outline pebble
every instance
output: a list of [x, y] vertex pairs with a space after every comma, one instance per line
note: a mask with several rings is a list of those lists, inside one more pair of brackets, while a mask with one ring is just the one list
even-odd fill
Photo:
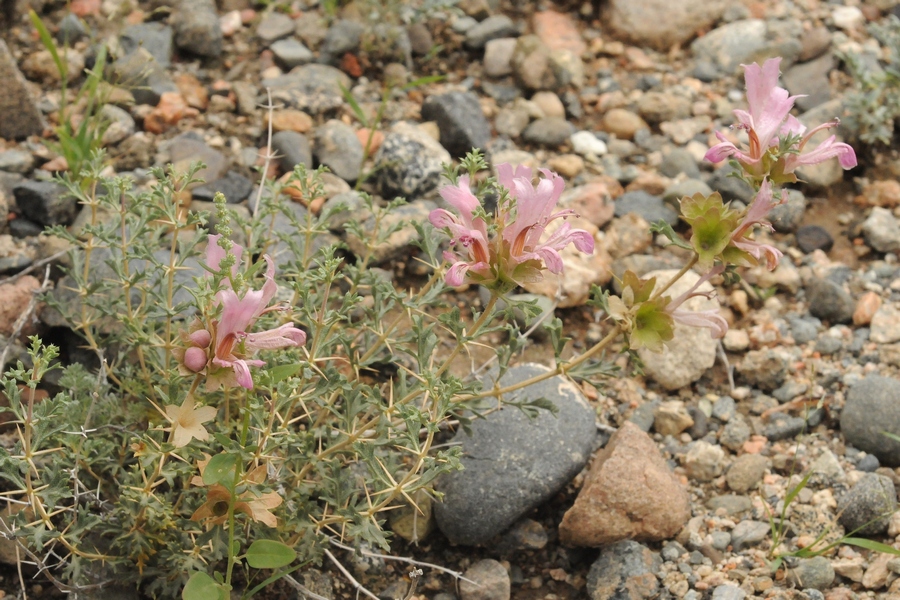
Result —
[[729, 494], [726, 494], [714, 497], [707, 501], [707, 508], [714, 512], [721, 509], [728, 515], [735, 515], [750, 511], [752, 507], [752, 502], [749, 497], [741, 495]]
[[749, 425], [745, 422], [743, 418], [739, 418], [728, 421], [721, 431], [719, 438], [720, 444], [732, 451], [736, 452], [742, 449], [745, 443], [750, 438], [751, 432]]
[[24, 275], [14, 282], [0, 284], [0, 335], [9, 336], [14, 332], [16, 322], [25, 311], [33, 295], [41, 286], [40, 281], [29, 275]]
[[870, 324], [871, 328], [870, 340], [880, 344], [888, 344], [900, 341], [900, 309], [893, 303], [883, 304], [877, 309], [872, 317]]
[[[807, 208], [808, 202], [804, 194], [797, 190], [788, 190], [786, 195], [787, 201], [774, 207], [769, 214], [769, 219], [776, 231], [786, 233], [795, 231], [799, 227]], [[798, 233], [798, 244], [799, 242], [799, 231]]]
[[302, 110], [314, 115], [337, 109], [343, 105], [344, 99], [342, 88], [349, 89], [351, 85], [350, 79], [345, 73], [331, 66], [322, 64], [307, 64], [295, 68], [288, 74], [269, 79], [263, 79], [262, 86], [271, 88], [273, 103], [284, 103], [286, 107]]
[[838, 521], [844, 528], [848, 535], [873, 536], [887, 532], [891, 515], [897, 510], [897, 494], [892, 481], [887, 477], [874, 473], [866, 473], [859, 480], [853, 488], [838, 500]]
[[221, 192], [225, 197], [228, 204], [237, 204], [248, 198], [253, 188], [253, 184], [249, 179], [234, 171], [228, 171], [224, 177], [202, 185], [192, 190], [192, 195], [194, 199], [204, 201], [213, 201], [217, 192]]
[[465, 43], [469, 48], [478, 49], [484, 48], [487, 43], [493, 40], [518, 36], [519, 31], [514, 22], [506, 15], [498, 14], [489, 17], [469, 28], [465, 32], [466, 38]]
[[537, 119], [529, 124], [522, 132], [522, 136], [525, 141], [534, 144], [545, 146], [557, 147], [567, 142], [575, 129], [565, 118], [559, 117], [546, 117]]
[[744, 600], [746, 593], [745, 591], [736, 585], [729, 584], [727, 585], [720, 585], [715, 588], [711, 596], [712, 600]]
[[21, 72], [5, 41], [0, 38], [0, 79], [4, 84], [0, 89], [0, 114], [5, 115], [0, 121], [0, 138], [11, 139], [18, 139], [33, 135], [39, 135], [43, 132], [44, 124], [44, 119], [33, 98], [27, 82]]
[[0, 151], [0, 171], [15, 173], [27, 174], [33, 169], [34, 163], [34, 158], [31, 152], [17, 149]]
[[806, 291], [810, 314], [816, 317], [834, 324], [851, 322], [856, 303], [847, 291], [841, 286], [831, 280], [814, 278], [806, 284]]
[[757, 454], [743, 454], [734, 461], [726, 474], [726, 482], [729, 488], [736, 493], [743, 494], [755, 488], [761, 481], [768, 466], [768, 461], [764, 456]]
[[129, 26], [122, 33], [119, 37], [119, 44], [124, 55], [130, 54], [138, 48], [143, 48], [152, 55], [161, 66], [168, 68], [171, 64], [174, 45], [173, 39], [174, 33], [173, 28], [160, 22], [148, 22]]
[[881, 307], [883, 302], [880, 295], [875, 292], [870, 291], [864, 293], [858, 300], [853, 314], [852, 321], [855, 326], [865, 326], [871, 323], [874, 316]]
[[561, 541], [568, 545], [593, 547], [607, 545], [621, 540], [656, 541], [671, 538], [682, 528], [690, 516], [690, 500], [684, 487], [675, 476], [648, 435], [633, 423], [626, 422], [610, 439], [606, 446], [594, 459], [586, 485], [580, 491], [573, 507], [566, 512], [559, 529]]
[[862, 232], [867, 245], [879, 252], [894, 252], [900, 249], [900, 224], [889, 210], [879, 207], [873, 207], [868, 217], [862, 224]]
[[179, 3], [171, 19], [174, 32], [174, 41], [178, 48], [199, 56], [215, 58], [222, 54], [223, 44], [223, 35], [215, 2], [211, 0], [192, 0]]
[[484, 50], [483, 64], [485, 73], [488, 77], [499, 78], [512, 74], [513, 71], [511, 62], [516, 46], [516, 38], [512, 37], [505, 37], [490, 40], [485, 43]]
[[406, 123], [398, 123], [385, 135], [385, 139], [374, 158], [377, 179], [382, 196], [388, 198], [400, 196], [412, 199], [432, 193], [440, 185], [443, 165], [451, 161], [451, 156], [438, 142], [413, 125]]
[[656, 597], [660, 586], [656, 575], [660, 570], [662, 563], [660, 556], [645, 546], [635, 541], [628, 540], [619, 542], [602, 548], [599, 556], [592, 565], [588, 574], [586, 590], [592, 600], [608, 600], [614, 598], [618, 600], [645, 600]]
[[16, 204], [26, 218], [46, 226], [57, 225], [69, 225], [74, 219], [78, 209], [77, 200], [61, 185], [55, 182], [43, 181], [26, 181], [16, 186], [13, 191], [16, 200]]
[[898, 382], [892, 378], [875, 375], [868, 375], [854, 384], [847, 393], [845, 405], [841, 415], [841, 430], [848, 443], [877, 457], [883, 464], [893, 467], [900, 466], [900, 442], [886, 436], [882, 433], [886, 431], [900, 436], [900, 399]]
[[[293, 34], [295, 29], [295, 23], [289, 16], [277, 11], [267, 11], [258, 25], [256, 29], [256, 35], [265, 45], [269, 45], [278, 40], [289, 36]], [[334, 28], [334, 26], [328, 30], [331, 32]]]
[[790, 583], [800, 588], [810, 588], [814, 590], [825, 590], [833, 583], [835, 576], [835, 572], [830, 560], [824, 556], [817, 556], [810, 558], [800, 558], [796, 566], [788, 570], [787, 574], [787, 578]]
[[423, 120], [436, 122], [440, 131], [440, 144], [455, 157], [461, 157], [474, 149], [485, 150], [491, 136], [490, 125], [485, 117], [477, 96], [470, 92], [448, 92], [441, 94], [429, 96], [422, 105], [421, 113]]
[[584, 156], [602, 156], [608, 152], [608, 148], [605, 142], [597, 137], [593, 132], [581, 130], [574, 133], [570, 136], [569, 141], [575, 153]]
[[353, 128], [339, 120], [332, 119], [316, 129], [314, 148], [314, 155], [319, 164], [325, 165], [337, 176], [350, 183], [354, 182], [360, 177], [364, 156], [364, 149]]
[[[525, 389], [517, 399], [544, 398], [554, 403], [559, 411], [557, 417], [543, 410], [532, 420], [518, 410], [494, 412], [485, 418], [472, 421], [470, 435], [460, 431], [453, 442], [462, 444], [464, 470], [442, 476], [436, 487], [444, 494], [443, 502], [435, 506], [438, 527], [453, 543], [471, 545], [484, 543], [507, 528], [529, 511], [553, 495], [584, 467], [589, 457], [595, 434], [593, 411], [575, 385], [561, 377], [555, 377]], [[548, 367], [529, 364], [512, 368], [499, 380], [503, 386], [547, 371]], [[527, 439], [527, 449], [521, 445]]]
[[465, 579], [459, 581], [460, 600], [509, 600], [511, 592], [511, 584], [509, 575], [506, 568], [498, 561], [491, 559], [483, 559], [476, 562], [464, 572]]
[[[729, 3], [718, 0], [700, 2], [695, 0], [674, 3], [663, 0], [610, 0], [605, 26], [608, 26], [617, 36], [630, 40], [640, 45], [649, 45], [660, 51], [667, 51], [672, 47], [681, 45], [693, 38], [698, 32], [707, 30], [722, 17]], [[648, 19], [646, 15], [653, 15], [653, 19]]]
[[635, 213], [651, 224], [661, 220], [674, 226], [678, 221], [678, 215], [672, 207], [666, 204], [661, 197], [642, 191], [631, 191], [623, 194], [615, 200], [615, 216], [620, 217], [630, 213]]
[[795, 235], [798, 246], [806, 255], [818, 250], [828, 253], [834, 245], [834, 240], [831, 235], [825, 228], [815, 225], [807, 225], [797, 229]]
[[281, 39], [271, 44], [270, 49], [279, 63], [285, 68], [289, 70], [297, 66], [307, 64], [314, 61], [315, 57], [311, 51], [304, 44], [292, 37]]
[[762, 541], [767, 538], [770, 532], [770, 527], [768, 523], [754, 520], [741, 520], [732, 531], [732, 545], [736, 553], [748, 546], [754, 545]]
[[621, 139], [630, 140], [634, 139], [636, 132], [642, 129], [648, 129], [648, 124], [638, 115], [626, 109], [618, 108], [614, 108], [605, 113], [600, 122], [601, 129]]
[[299, 164], [303, 164], [310, 170], [313, 166], [313, 159], [311, 146], [307, 137], [301, 133], [294, 131], [280, 131], [272, 135], [272, 150], [276, 154], [277, 160], [283, 171], [288, 172], [293, 171], [294, 167]]
[[702, 440], [692, 442], [683, 459], [683, 466], [688, 477], [698, 482], [709, 481], [721, 475], [724, 469], [725, 452], [718, 446]]

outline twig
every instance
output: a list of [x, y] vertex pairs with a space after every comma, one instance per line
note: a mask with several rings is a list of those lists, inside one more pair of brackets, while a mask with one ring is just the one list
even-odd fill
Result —
[[[394, 556], [377, 553], [364, 549], [359, 549], [358, 551], [364, 556], [388, 560], [392, 560], [418, 566], [428, 567], [450, 575], [457, 579], [462, 580], [475, 585], [479, 584], [465, 577], [459, 572], [431, 563], [419, 561], [405, 557]], [[329, 537], [329, 542], [336, 547], [353, 552], [357, 551], [357, 549], [341, 543], [334, 539]]]
[[32, 272], [64, 255], [71, 251], [68, 249], [57, 252], [50, 256], [35, 262], [25, 269], [0, 281], [0, 284], [6, 284], [11, 283], [23, 276]]
[[31, 317], [37, 305], [39, 294], [45, 291], [49, 284], [50, 266], [46, 267], [44, 280], [41, 286], [38, 290], [34, 291], [25, 310], [19, 317], [15, 323], [14, 330], [3, 350], [0, 354], [0, 375], [3, 374], [9, 350], [20, 335], [26, 324]]
[[717, 354], [724, 364], [728, 378], [731, 393], [735, 392], [734, 373], [734, 368], [728, 360], [722, 341], [718, 339], [717, 348]]
[[336, 558], [328, 549], [324, 549], [324, 553], [349, 581], [354, 586], [358, 593], [360, 592], [371, 598], [374, 600], [381, 600], [369, 590], [360, 584]]
[[266, 153], [264, 159], [264, 164], [261, 173], [261, 177], [257, 193], [255, 202], [250, 204], [251, 217], [255, 217], [262, 198], [263, 191], [270, 166], [272, 156], [273, 120], [274, 105], [272, 103], [271, 88], [266, 87], [267, 95], [268, 127]]
[[329, 600], [329, 599], [313, 592], [300, 583], [291, 575], [285, 575], [284, 578], [286, 582], [300, 592], [304, 596], [313, 600]]

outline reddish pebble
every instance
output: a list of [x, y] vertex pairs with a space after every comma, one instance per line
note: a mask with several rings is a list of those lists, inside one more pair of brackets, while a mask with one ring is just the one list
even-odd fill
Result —
[[882, 305], [882, 299], [876, 292], [870, 291], [861, 296], [857, 303], [852, 317], [854, 325], [860, 326], [867, 325], [871, 322], [874, 315]]
[[240, 11], [240, 16], [243, 24], [247, 25], [253, 22], [257, 15], [257, 11], [247, 8], [249, 9], [244, 9]]
[[85, 17], [91, 15], [98, 15], [101, 7], [101, 0], [71, 0], [69, 7], [70, 11], [75, 15], [79, 17]]
[[384, 136], [383, 132], [376, 130], [372, 131], [367, 128], [362, 128], [356, 131], [356, 134], [360, 142], [365, 149], [368, 143], [368, 154], [371, 155], [375, 153], [380, 147], [384, 140]]
[[182, 118], [199, 114], [196, 109], [189, 108], [181, 94], [176, 92], [167, 92], [162, 94], [159, 103], [144, 119], [144, 130], [151, 133], [162, 133], [179, 122]]
[[357, 78], [362, 75], [362, 69], [358, 59], [354, 54], [348, 53], [343, 56], [340, 65], [340, 69], [352, 77]]

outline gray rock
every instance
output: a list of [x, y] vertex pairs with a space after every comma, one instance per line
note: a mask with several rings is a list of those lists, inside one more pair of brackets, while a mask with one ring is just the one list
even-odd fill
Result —
[[334, 22], [328, 29], [320, 49], [323, 54], [340, 59], [345, 53], [352, 52], [359, 48], [361, 37], [366, 27], [361, 22], [345, 19], [341, 19]]
[[680, 200], [685, 197], [690, 197], [698, 193], [705, 196], [709, 195], [714, 191], [706, 183], [699, 179], [686, 179], [686, 180], [675, 183], [665, 190], [662, 197], [664, 201], [670, 204], [677, 205]]
[[857, 470], [867, 473], [871, 473], [876, 471], [881, 466], [880, 462], [876, 456], [872, 454], [867, 454], [860, 459], [856, 466]]
[[814, 347], [814, 350], [824, 356], [835, 354], [841, 351], [843, 344], [842, 340], [836, 337], [829, 335], [823, 335], [818, 338]]
[[742, 417], [735, 418], [728, 422], [723, 428], [720, 434], [719, 441], [721, 445], [735, 452], [741, 450], [745, 442], [748, 441], [752, 432], [749, 426]]
[[291, 38], [283, 39], [274, 42], [270, 47], [270, 49], [279, 63], [288, 69], [313, 62], [315, 58], [312, 52], [303, 44], [291, 36]]
[[770, 391], [778, 388], [783, 383], [787, 373], [787, 361], [781, 354], [771, 350], [755, 350], [747, 353], [737, 367], [737, 371], [748, 384], [765, 391]]
[[688, 552], [686, 548], [676, 541], [671, 540], [664, 542], [661, 551], [661, 555], [664, 560], [668, 562], [675, 562], [682, 556]]
[[248, 198], [253, 188], [253, 184], [249, 179], [234, 171], [228, 171], [225, 176], [209, 183], [200, 186], [191, 191], [194, 199], [204, 201], [213, 201], [216, 193], [221, 192], [225, 197], [228, 204], [237, 204]]
[[780, 387], [772, 391], [771, 395], [783, 404], [788, 402], [807, 391], [809, 386], [805, 383], [800, 381], [787, 381]]
[[834, 570], [829, 559], [823, 556], [816, 556], [816, 557], [800, 559], [794, 567], [788, 570], [787, 577], [789, 583], [799, 588], [810, 588], [814, 590], [824, 590], [829, 588], [834, 580], [835, 574]]
[[696, 39], [690, 46], [696, 61], [713, 65], [722, 74], [733, 75], [739, 73], [741, 64], [748, 64], [754, 62], [757, 55], [768, 46], [766, 22], [760, 19], [747, 19], [725, 24]]
[[587, 592], [592, 600], [647, 600], [657, 597], [659, 590], [657, 575], [663, 565], [659, 555], [638, 542], [627, 540], [604, 547], [596, 561], [592, 565], [587, 577]]
[[162, 94], [168, 92], [178, 92], [178, 88], [167, 71], [145, 48], [140, 47], [131, 53], [116, 60], [112, 66], [112, 82], [130, 89], [137, 104], [157, 105]]
[[[745, 591], [736, 585], [732, 584], [718, 585], [713, 591], [712, 596], [712, 600], [744, 600], [746, 593]], [[715, 538], [715, 534], [725, 534], [730, 542], [730, 535], [726, 532], [715, 532], [711, 535]], [[724, 550], [727, 548], [728, 543], [724, 543], [724, 547], [717, 549]], [[715, 541], [713, 546], [716, 547]]]
[[81, 19], [72, 13], [68, 13], [63, 17], [59, 23], [57, 35], [57, 40], [64, 45], [71, 46], [82, 39], [88, 36], [90, 32]]
[[484, 48], [488, 42], [496, 39], [514, 37], [519, 34], [518, 29], [513, 22], [508, 16], [501, 14], [497, 14], [488, 17], [466, 31], [466, 45], [471, 48], [476, 49]]
[[443, 169], [443, 164], [451, 162], [451, 156], [438, 142], [411, 124], [401, 123], [394, 126], [386, 136], [374, 158], [377, 180], [383, 197], [389, 198], [400, 196], [412, 199], [432, 193], [439, 186]]
[[830, 251], [834, 244], [834, 240], [830, 233], [822, 227], [815, 225], [800, 226], [796, 231], [795, 236], [798, 247], [805, 253], [808, 254], [816, 250], [821, 250], [826, 253]]
[[341, 71], [331, 66], [319, 64], [309, 64], [295, 68], [288, 74], [261, 82], [264, 87], [271, 87], [273, 102], [281, 102], [290, 108], [296, 108], [315, 115], [339, 108], [343, 103], [343, 93], [341, 87], [349, 89], [351, 82], [350, 78]]
[[289, 36], [293, 34], [295, 29], [295, 24], [291, 17], [283, 13], [275, 11], [267, 11], [258, 25], [256, 31], [256, 35], [264, 44], [269, 45], [278, 40]]
[[829, 280], [814, 278], [809, 281], [806, 286], [806, 293], [810, 314], [816, 317], [834, 324], [851, 322], [855, 306], [855, 302], [851, 295], [841, 286]]
[[743, 454], [734, 461], [726, 474], [726, 483], [731, 490], [737, 493], [743, 494], [756, 487], [762, 479], [768, 465], [767, 459], [763, 456], [759, 454]]
[[518, 138], [530, 122], [530, 118], [527, 109], [524, 107], [513, 105], [500, 109], [495, 117], [494, 124], [497, 133], [512, 138]]
[[818, 331], [822, 324], [819, 319], [812, 317], [806, 317], [788, 316], [786, 319], [791, 327], [791, 334], [797, 344], [804, 344], [816, 339], [818, 335]]
[[881, 207], [874, 207], [862, 225], [862, 232], [867, 245], [879, 252], [896, 252], [900, 247], [900, 223], [889, 210]]
[[485, 45], [483, 63], [485, 75], [496, 78], [508, 76], [513, 72], [511, 63], [516, 45], [516, 39], [511, 37], [489, 40]]
[[770, 418], [768, 423], [763, 430], [764, 435], [771, 441], [777, 441], [787, 439], [791, 439], [803, 433], [809, 429], [814, 425], [811, 418], [796, 417], [782, 413], [774, 413]]
[[832, 54], [828, 53], [808, 62], [794, 65], [785, 71], [782, 79], [785, 87], [791, 94], [800, 95], [795, 102], [797, 107], [804, 111], [809, 110], [831, 99], [831, 86], [829, 76], [830, 72], [834, 69], [836, 61]]
[[661, 403], [659, 400], [648, 402], [644, 402], [638, 405], [634, 410], [628, 420], [633, 423], [644, 432], [649, 432], [655, 420], [656, 411]]
[[17, 149], [9, 149], [11, 150], [0, 151], [0, 170], [5, 172], [26, 174], [31, 171], [34, 165], [34, 158], [31, 152]]
[[742, 520], [736, 525], [732, 531], [732, 545], [736, 553], [748, 546], [753, 545], [762, 541], [767, 537], [770, 531], [770, 527], [768, 523], [751, 520]]
[[555, 147], [566, 143], [575, 130], [573, 125], [564, 118], [560, 117], [546, 117], [537, 119], [529, 124], [522, 132], [523, 138], [526, 142], [539, 145]]
[[736, 412], [736, 404], [734, 399], [730, 396], [723, 396], [714, 401], [712, 409], [711, 416], [723, 422], [729, 422], [734, 416]]
[[[727, 515], [736, 515], [741, 513], [750, 511], [752, 507], [752, 502], [749, 497], [741, 495], [727, 494], [710, 498], [705, 505], [714, 512], [720, 509], [724, 510]], [[732, 539], [735, 537], [732, 532]]]
[[130, 54], [139, 48], [143, 48], [153, 56], [159, 65], [166, 68], [170, 67], [173, 50], [173, 28], [160, 22], [146, 22], [127, 27], [120, 36], [119, 42], [124, 55]]
[[731, 175], [735, 170], [732, 166], [727, 164], [715, 171], [707, 182], [710, 188], [720, 193], [724, 201], [738, 200], [748, 205], [755, 196], [755, 192], [751, 186], [742, 180]]
[[615, 34], [641, 45], [649, 45], [660, 51], [666, 51], [674, 46], [683, 44], [695, 36], [699, 31], [706, 30], [720, 19], [728, 3], [718, 0], [707, 2], [692, 0], [669, 2], [665, 0], [611, 0], [606, 6], [604, 26], [608, 26]]
[[5, 42], [0, 38], [0, 80], [3, 84], [0, 88], [0, 117], [0, 138], [10, 139], [18, 139], [33, 135], [40, 135], [45, 127], [43, 117], [32, 96], [25, 79], [18, 67], [15, 59], [10, 52]]
[[180, 2], [172, 16], [171, 20], [175, 33], [175, 44], [180, 49], [199, 56], [214, 58], [222, 54], [223, 36], [215, 3], [213, 0], [190, 0], [184, 2]]
[[316, 129], [316, 134], [314, 148], [314, 154], [320, 164], [327, 166], [334, 174], [348, 182], [353, 183], [359, 178], [364, 157], [364, 149], [353, 128], [339, 120], [333, 119]]
[[308, 138], [303, 134], [293, 131], [282, 131], [275, 133], [272, 137], [272, 150], [276, 153], [279, 164], [284, 171], [292, 171], [297, 164], [303, 164], [308, 168], [312, 168], [313, 164], [313, 158], [310, 144]]
[[[220, 152], [210, 147], [203, 141], [202, 137], [192, 132], [187, 132], [169, 140], [160, 145], [157, 160], [158, 164], [164, 164], [171, 163], [174, 170], [179, 173], [186, 173], [194, 163], [201, 162], [206, 166], [196, 172], [195, 177], [205, 182], [214, 181], [224, 176], [228, 168], [227, 158]], [[200, 182], [192, 187], [199, 187]]]
[[422, 105], [421, 111], [422, 119], [436, 122], [440, 131], [440, 144], [455, 157], [461, 157], [473, 149], [485, 149], [491, 137], [490, 125], [484, 115], [477, 96], [469, 92], [450, 92], [429, 96]]
[[676, 148], [665, 154], [659, 168], [661, 174], [673, 178], [683, 173], [690, 178], [698, 178], [700, 175], [700, 170], [693, 156], [687, 151], [680, 148]]
[[698, 440], [690, 444], [683, 458], [683, 463], [686, 475], [690, 478], [699, 481], [711, 481], [722, 473], [724, 467], [725, 453], [720, 447], [702, 440]]
[[[460, 431], [453, 440], [462, 444], [464, 469], [441, 477], [436, 488], [444, 494], [444, 501], [434, 506], [438, 525], [451, 542], [471, 545], [484, 543], [510, 526], [523, 515], [551, 497], [582, 469], [590, 455], [596, 433], [593, 411], [581, 394], [579, 388], [563, 377], [554, 377], [518, 392], [515, 399], [522, 401], [541, 398], [551, 401], [559, 411], [557, 417], [543, 410], [531, 420], [519, 410], [509, 407], [472, 422], [471, 437]], [[499, 382], [506, 385], [546, 372], [548, 367], [527, 363], [510, 369]]]
[[777, 232], [791, 232], [795, 231], [802, 221], [805, 212], [808, 204], [806, 198], [802, 192], [793, 189], [787, 191], [787, 202], [774, 207], [769, 213], [769, 219]]
[[434, 39], [428, 27], [424, 23], [418, 22], [410, 25], [407, 29], [407, 35], [410, 41], [410, 46], [413, 54], [419, 56], [427, 55], [435, 47]]
[[16, 186], [13, 191], [16, 200], [16, 204], [25, 217], [43, 225], [67, 225], [73, 221], [77, 213], [78, 207], [77, 200], [67, 192], [63, 186], [54, 182], [44, 181], [27, 181]]
[[651, 224], [661, 220], [673, 225], [678, 223], [678, 214], [670, 206], [666, 205], [661, 197], [650, 194], [644, 191], [639, 190], [623, 193], [615, 202], [615, 216], [620, 217], [630, 213], [635, 213]]
[[893, 482], [887, 477], [873, 473], [867, 473], [861, 477], [854, 487], [840, 498], [838, 504], [838, 521], [844, 528], [848, 535], [873, 536], [886, 532], [892, 515], [897, 509], [897, 494]]
[[[505, 567], [499, 562], [493, 559], [483, 559], [478, 561], [466, 570], [464, 574], [465, 579], [459, 581], [460, 600], [509, 600], [511, 588], [510, 578]], [[475, 582], [471, 584], [468, 580]]]

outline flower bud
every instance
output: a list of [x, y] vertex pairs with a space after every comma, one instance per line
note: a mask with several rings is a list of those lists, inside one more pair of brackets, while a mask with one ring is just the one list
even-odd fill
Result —
[[185, 351], [184, 358], [184, 365], [190, 370], [194, 372], [199, 372], [206, 367], [207, 361], [207, 353], [202, 348], [196, 347], [190, 347]]
[[201, 329], [191, 333], [189, 336], [190, 341], [196, 346], [200, 348], [207, 348], [211, 341], [211, 334], [205, 329]]

